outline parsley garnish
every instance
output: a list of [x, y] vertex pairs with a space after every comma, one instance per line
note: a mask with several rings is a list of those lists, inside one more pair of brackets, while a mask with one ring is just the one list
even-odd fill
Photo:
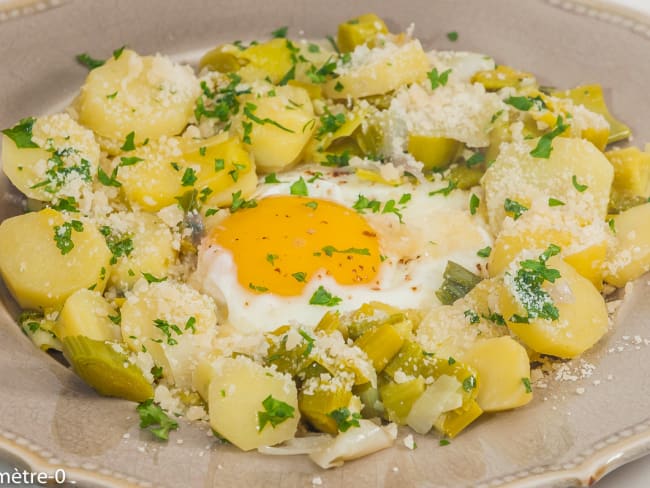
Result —
[[368, 209], [375, 213], [380, 212], [381, 202], [375, 200], [371, 200], [364, 196], [360, 194], [357, 200], [353, 205], [352, 209], [353, 208], [360, 213], [364, 213], [364, 210]]
[[247, 102], [245, 106], [243, 111], [244, 115], [252, 121], [257, 123], [261, 125], [269, 124], [274, 126], [286, 132], [294, 133], [294, 131], [269, 118], [262, 119], [256, 116], [254, 112], [258, 107], [252, 103]]
[[278, 179], [276, 174], [275, 173], [271, 173], [267, 175], [266, 175], [264, 179], [264, 183], [269, 184], [275, 184], [280, 183], [282, 182]]
[[76, 60], [82, 65], [91, 70], [99, 67], [104, 65], [106, 61], [93, 58], [89, 54], [85, 53], [81, 53], [76, 56]]
[[341, 298], [334, 296], [329, 292], [321, 285], [314, 293], [308, 302], [313, 305], [330, 306], [334, 306], [340, 303], [342, 300]]
[[258, 427], [260, 432], [263, 430], [267, 423], [270, 423], [273, 428], [289, 419], [294, 417], [295, 408], [284, 402], [276, 399], [271, 394], [262, 401], [262, 406], [264, 407], [264, 411], [258, 411]]
[[57, 247], [61, 252], [62, 256], [68, 253], [74, 248], [74, 244], [72, 240], [72, 231], [82, 232], [84, 228], [82, 222], [77, 220], [73, 220], [64, 223], [60, 226], [54, 226], [54, 239]]
[[246, 164], [236, 163], [237, 162], [233, 163], [234, 169], [228, 172], [234, 182], [237, 182], [239, 178], [239, 174], [241, 170], [246, 169]]
[[257, 203], [255, 199], [248, 200], [248, 201], [241, 197], [241, 190], [232, 194], [232, 202], [230, 208], [232, 214], [240, 209], [257, 207]]
[[450, 445], [451, 441], [447, 439], [440, 439], [439, 441], [439, 445], [441, 446], [445, 446]]
[[454, 358], [450, 356], [448, 359], [448, 365], [452, 365], [456, 363], [456, 362], [455, 358]]
[[588, 189], [588, 187], [589, 186], [578, 183], [576, 174], [575, 176], [574, 174], [572, 177], [572, 183], [574, 187], [577, 191], [581, 193]]
[[32, 117], [22, 119], [15, 127], [2, 130], [2, 133], [8, 137], [13, 141], [17, 148], [38, 148], [39, 146], [32, 141], [32, 129], [36, 119]]
[[485, 161], [485, 155], [479, 152], [475, 152], [471, 157], [466, 160], [466, 166], [471, 167], [475, 165], [479, 164]]
[[560, 136], [569, 126], [564, 124], [562, 116], [558, 116], [556, 122], [555, 128], [550, 132], [541, 136], [535, 148], [529, 153], [532, 157], [548, 159], [552, 151], [552, 140], [556, 137]]
[[521, 217], [524, 212], [528, 211], [528, 208], [516, 201], [509, 199], [511, 198], [506, 198], [504, 203], [504, 207], [505, 211], [513, 214], [513, 219], [516, 220]]
[[113, 58], [116, 60], [118, 60], [121, 56], [126, 46], [123, 46], [113, 51]]
[[305, 282], [306, 280], [306, 273], [304, 272], [296, 272], [291, 275], [291, 276], [295, 278], [298, 282]]
[[529, 319], [538, 317], [543, 319], [558, 320], [559, 313], [550, 296], [542, 287], [544, 280], [553, 283], [561, 276], [559, 270], [548, 268], [545, 264], [550, 257], [560, 254], [561, 248], [552, 244], [535, 260], [525, 260], [520, 262], [520, 266], [514, 279], [514, 290], [519, 302], [522, 304], [528, 315], [524, 317], [519, 316], [513, 317], [517, 323], [527, 323]]
[[307, 332], [302, 329], [297, 330], [299, 333], [307, 343], [307, 347], [305, 349], [303, 353], [303, 356], [308, 356], [311, 352], [313, 350], [314, 342], [315, 344], [314, 338], [310, 336]]
[[319, 138], [328, 133], [334, 133], [341, 127], [345, 124], [346, 118], [344, 113], [339, 113], [335, 115], [330, 112], [328, 108], [325, 108], [325, 112], [320, 118], [321, 125], [317, 132], [316, 137]]
[[478, 256], [483, 258], [487, 258], [490, 256], [492, 249], [490, 246], [488, 246], [484, 248], [478, 250], [477, 253]]
[[525, 377], [523, 378], [521, 378], [521, 380], [525, 388], [527, 394], [528, 393], [532, 393], [532, 388], [531, 383], [529, 378]]
[[249, 283], [249, 288], [253, 290], [258, 292], [263, 293], [268, 291], [268, 288], [263, 286], [252, 284], [254, 283]]
[[349, 166], [350, 154], [348, 150], [344, 150], [341, 154], [326, 154], [326, 161], [322, 161], [320, 164], [323, 166], [332, 167], [344, 167]]
[[274, 265], [275, 258], [276, 259], [280, 258], [279, 257], [278, 255], [269, 253], [269, 254], [266, 255], [266, 260], [272, 265]]
[[469, 319], [470, 324], [476, 324], [480, 322], [480, 318], [478, 314], [472, 310], [469, 309], [464, 311], [464, 316], [468, 319]]
[[243, 133], [242, 137], [242, 141], [247, 144], [251, 144], [251, 140], [250, 136], [252, 132], [252, 122], [250, 122], [242, 121], [242, 126], [244, 130]]
[[318, 202], [314, 201], [311, 201], [306, 203], [305, 202], [305, 206], [314, 210], [318, 208]]
[[142, 275], [148, 283], [158, 283], [163, 282], [167, 280], [167, 277], [158, 278], [156, 277], [152, 274], [144, 272], [141, 272]]
[[613, 234], [616, 234], [615, 220], [612, 218], [608, 220], [608, 225], [610, 229]]
[[132, 239], [128, 236], [120, 239], [118, 236], [113, 235], [111, 227], [106, 226], [102, 226], [99, 231], [105, 238], [107, 246], [113, 255], [110, 260], [110, 264], [117, 264], [117, 257], [129, 256], [134, 248]]
[[353, 254], [366, 255], [370, 255], [369, 249], [365, 248], [353, 248], [353, 247], [341, 250], [337, 249], [330, 245], [322, 247], [322, 251], [330, 258], [334, 253]]
[[463, 380], [462, 385], [464, 391], [468, 392], [475, 388], [476, 388], [476, 379], [474, 375], [471, 375]]
[[351, 427], [360, 427], [359, 419], [362, 418], [359, 412], [352, 412], [346, 407], [341, 407], [327, 414], [329, 417], [333, 418], [336, 423], [337, 427], [340, 432], [346, 432]]
[[163, 411], [161, 407], [153, 403], [153, 399], [149, 399], [137, 405], [136, 409], [140, 417], [140, 428], [147, 428], [156, 437], [163, 440], [167, 440], [169, 435], [170, 430], [176, 430], [178, 427], [178, 423], [172, 419]]
[[300, 196], [308, 196], [308, 191], [306, 183], [302, 176], [296, 181], [290, 186], [290, 194]]
[[449, 41], [453, 42], [457, 41], [459, 36], [458, 33], [459, 32], [453, 31], [447, 33], [447, 37]]
[[549, 207], [563, 206], [566, 204], [562, 201], [554, 198], [550, 198], [549, 197], [548, 202]]
[[447, 196], [455, 189], [457, 188], [457, 184], [453, 181], [449, 181], [447, 187], [441, 188], [441, 189], [429, 192], [429, 196], [432, 196], [440, 194], [440, 195]]
[[186, 168], [184, 173], [182, 176], [181, 181], [181, 185], [184, 186], [191, 186], [195, 183], [197, 179], [196, 172], [193, 168]]
[[470, 213], [471, 215], [475, 215], [478, 208], [480, 204], [480, 199], [474, 194], [472, 194], [470, 199], [469, 206]]
[[152, 375], [155, 380], [159, 379], [163, 377], [163, 368], [160, 366], [153, 366], [150, 371]]
[[52, 209], [59, 210], [57, 211], [78, 212], [78, 210], [77, 203], [74, 197], [70, 196], [71, 197], [60, 197], [54, 202], [50, 205]]
[[547, 107], [541, 97], [537, 96], [538, 97], [516, 96], [511, 96], [503, 102], [514, 107], [519, 110], [523, 111], [527, 111], [536, 106], [540, 110]]
[[427, 73], [427, 76], [430, 81], [431, 85], [431, 89], [434, 90], [440, 86], [444, 86], [447, 84], [449, 75], [453, 71], [450, 69], [448, 69], [439, 74], [437, 68], [433, 68], [431, 72]]
[[184, 325], [184, 330], [191, 330], [193, 334], [197, 331], [195, 327], [196, 323], [196, 319], [194, 316], [190, 316], [186, 322], [185, 327]]
[[172, 336], [172, 331], [178, 335], [182, 335], [182, 331], [177, 325], [171, 324], [167, 321], [162, 319], [155, 319], [153, 322], [155, 327], [157, 328], [165, 335], [168, 345], [172, 346], [178, 343]]
[[126, 137], [124, 144], [122, 145], [120, 149], [125, 152], [135, 150], [135, 144], [134, 140], [135, 136], [135, 132], [131, 131]]
[[488, 315], [482, 315], [482, 317], [496, 324], [501, 326], [505, 326], [506, 324], [505, 320], [502, 315], [495, 312], [493, 312]]
[[271, 34], [273, 38], [287, 38], [288, 28], [287, 26], [283, 26], [274, 31], [273, 30]]

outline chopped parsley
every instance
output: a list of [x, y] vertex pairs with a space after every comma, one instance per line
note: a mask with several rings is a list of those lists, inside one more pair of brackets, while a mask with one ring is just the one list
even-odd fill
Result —
[[121, 46], [121, 47], [113, 51], [113, 58], [116, 60], [118, 60], [121, 56], [126, 46]]
[[447, 84], [449, 75], [452, 71], [451, 69], [447, 69], [441, 73], [438, 72], [437, 68], [433, 68], [432, 71], [427, 73], [427, 76], [431, 84], [431, 89], [434, 90], [440, 86], [444, 86]]
[[236, 163], [237, 162], [233, 163], [234, 168], [230, 171], [228, 173], [231, 177], [234, 182], [237, 182], [239, 178], [240, 171], [241, 171], [247, 168], [246, 164]]
[[135, 137], [135, 133], [136, 132], [132, 131], [126, 137], [125, 141], [121, 147], [120, 149], [125, 152], [131, 151], [135, 150], [135, 143], [134, 141]]
[[115, 235], [109, 226], [103, 226], [99, 229], [100, 232], [105, 238], [107, 246], [112, 254], [110, 264], [116, 264], [119, 257], [128, 256], [130, 255], [134, 248], [132, 239], [128, 236], [127, 237]]
[[588, 189], [587, 185], [580, 184], [577, 180], [577, 176], [573, 174], [572, 179], [572, 183], [574, 187], [577, 191], [581, 193]]
[[137, 405], [136, 409], [140, 418], [140, 428], [149, 430], [156, 438], [167, 441], [170, 431], [178, 429], [178, 423], [167, 415], [160, 406], [153, 403], [153, 399], [149, 399]]
[[153, 322], [154, 326], [160, 330], [166, 338], [167, 344], [171, 346], [176, 345], [178, 342], [172, 336], [172, 332], [176, 332], [175, 333], [180, 336], [183, 332], [176, 324], [171, 324], [167, 321], [162, 319], [155, 319]]
[[314, 201], [310, 201], [310, 202], [305, 203], [305, 206], [314, 210], [316, 210], [318, 207], [318, 202]]
[[250, 122], [242, 121], [243, 133], [242, 137], [242, 141], [247, 144], [252, 144], [250, 136], [252, 132], [252, 122]]
[[488, 315], [482, 315], [482, 317], [497, 325], [504, 326], [506, 325], [505, 319], [502, 315], [495, 312], [492, 312]]
[[448, 196], [451, 192], [457, 188], [457, 183], [454, 181], [449, 181], [447, 186], [443, 188], [433, 191], [429, 192], [429, 196], [439, 195]]
[[470, 213], [471, 215], [475, 215], [478, 208], [480, 204], [480, 200], [476, 194], [472, 194], [470, 199], [469, 206]]
[[608, 224], [609, 228], [613, 234], [616, 234], [615, 220], [612, 218], [608, 220]]
[[485, 161], [485, 155], [479, 152], [476, 152], [470, 157], [466, 160], [466, 166], [471, 167], [481, 163]]
[[262, 406], [264, 407], [264, 411], [258, 411], [258, 428], [260, 433], [269, 422], [273, 428], [291, 418], [294, 418], [294, 414], [295, 408], [284, 402], [276, 399], [271, 394], [262, 401]]
[[270, 263], [272, 265], [274, 265], [274, 261], [280, 257], [278, 255], [269, 253], [269, 254], [266, 255], [266, 261]]
[[96, 59], [85, 53], [81, 53], [75, 57], [78, 62], [90, 70], [103, 66], [106, 62], [103, 60]]
[[260, 118], [253, 113], [258, 108], [254, 103], [247, 102], [244, 108], [243, 112], [246, 117], [252, 121], [261, 125], [269, 124], [274, 126], [286, 132], [294, 133], [294, 131], [269, 118]]
[[476, 378], [474, 375], [470, 375], [470, 376], [464, 379], [462, 383], [463, 390], [467, 392], [469, 392], [475, 388], [476, 388], [477, 383], [476, 382]]
[[370, 255], [370, 251], [366, 248], [349, 248], [340, 250], [330, 245], [322, 247], [322, 251], [329, 257], [330, 257], [335, 253], [349, 254]]
[[291, 275], [291, 276], [299, 282], [305, 282], [306, 280], [306, 273], [304, 272], [296, 272]]
[[283, 26], [271, 32], [272, 37], [275, 38], [287, 38], [288, 28], [287, 26]]
[[240, 190], [232, 194], [232, 202], [230, 208], [231, 214], [241, 209], [257, 207], [257, 203], [255, 199], [247, 200], [241, 197], [242, 190]]
[[196, 323], [196, 319], [194, 316], [190, 316], [186, 322], [185, 327], [184, 325], [184, 330], [191, 330], [193, 334], [197, 331], [195, 327]]
[[82, 232], [84, 228], [82, 222], [77, 220], [72, 220], [64, 223], [62, 225], [54, 227], [54, 239], [57, 247], [61, 252], [62, 256], [68, 253], [74, 248], [74, 244], [72, 238], [73, 229], [76, 232]]
[[260, 293], [263, 293], [268, 291], [268, 288], [263, 286], [252, 284], [254, 283], [249, 283], [249, 288]]
[[464, 316], [469, 320], [470, 324], [476, 324], [480, 322], [480, 318], [478, 314], [472, 310], [469, 309], [464, 311]]
[[314, 305], [329, 306], [327, 307], [335, 306], [343, 300], [339, 297], [334, 296], [329, 292], [321, 285], [313, 294], [309, 301], [310, 304]]
[[298, 180], [293, 183], [290, 187], [290, 194], [300, 196], [308, 196], [308, 189], [305, 181], [302, 176]]
[[549, 198], [548, 201], [549, 208], [550, 207], [564, 206], [565, 204], [566, 203], [562, 201], [554, 198]]
[[505, 211], [513, 214], [513, 219], [516, 220], [521, 217], [523, 213], [529, 210], [528, 207], [525, 206], [516, 201], [507, 197], [504, 203], [504, 207]]
[[492, 249], [490, 246], [487, 246], [483, 248], [478, 250], [477, 253], [478, 256], [483, 258], [487, 258], [490, 256]]
[[167, 280], [167, 277], [158, 278], [152, 274], [146, 272], [142, 272], [142, 275], [149, 284], [154, 283], [158, 283], [163, 282]]
[[32, 117], [22, 119], [15, 127], [2, 130], [2, 133], [8, 137], [13, 141], [17, 148], [36, 148], [40, 147], [32, 141], [32, 130], [36, 119]]
[[450, 356], [448, 359], [448, 365], [452, 365], [456, 363], [456, 362], [455, 358], [454, 358]]
[[71, 166], [67, 166], [63, 158], [67, 157], [76, 152], [73, 148], [67, 148], [54, 151], [48, 161], [48, 168], [45, 173], [48, 178], [30, 187], [32, 189], [39, 188], [43, 188], [45, 192], [51, 193], [55, 193], [63, 187], [68, 181], [69, 176], [75, 174], [79, 176], [83, 181], [88, 182], [92, 180], [90, 172], [90, 162], [82, 158], [79, 164], [75, 164]]
[[160, 366], [153, 366], [150, 371], [155, 381], [156, 380], [161, 379], [163, 376], [163, 368]]
[[320, 138], [326, 134], [330, 133], [334, 133], [345, 124], [346, 118], [344, 113], [332, 114], [327, 107], [325, 108], [325, 112], [320, 118], [321, 125], [317, 132], [317, 138]]
[[349, 166], [350, 154], [348, 150], [344, 150], [341, 154], [326, 154], [326, 160], [319, 163], [323, 166], [332, 167], [344, 167]]
[[269, 184], [277, 184], [282, 182], [278, 179], [276, 174], [274, 173], [269, 173], [271, 174], [267, 174], [264, 179], [264, 183]]
[[531, 108], [536, 107], [540, 110], [547, 107], [541, 97], [537, 96], [538, 97], [516, 96], [511, 96], [503, 102], [514, 107], [519, 110], [524, 111], [529, 111]]
[[525, 377], [524, 376], [521, 380], [525, 388], [526, 393], [532, 393], [532, 388], [531, 383], [529, 378]]
[[451, 441], [447, 439], [440, 439], [439, 441], [439, 445], [442, 446], [446, 446], [451, 444]]
[[456, 42], [457, 41], [459, 36], [457, 31], [450, 31], [452, 32], [448, 32], [446, 36], [447, 36], [448, 40], [452, 42]]
[[512, 321], [519, 323], [528, 323], [530, 319], [539, 318], [551, 320], [558, 320], [559, 312], [550, 295], [542, 288], [542, 284], [546, 281], [553, 283], [562, 276], [558, 270], [547, 267], [546, 263], [549, 258], [560, 253], [560, 247], [552, 244], [535, 260], [524, 260], [520, 262], [520, 267], [513, 279], [515, 296], [527, 312], [527, 316], [513, 316]]
[[341, 407], [327, 414], [336, 422], [337, 428], [340, 432], [346, 432], [351, 427], [360, 427], [359, 419], [362, 418], [359, 412], [352, 412], [346, 407]]
[[560, 136], [569, 126], [564, 124], [562, 116], [557, 116], [556, 125], [552, 131], [541, 136], [535, 148], [529, 153], [532, 157], [548, 159], [552, 151], [552, 140], [556, 137]]
[[313, 350], [314, 344], [315, 343], [314, 338], [307, 333], [307, 332], [302, 329], [299, 329], [299, 333], [304, 340], [308, 344], [303, 353], [303, 356], [308, 356], [311, 352]]

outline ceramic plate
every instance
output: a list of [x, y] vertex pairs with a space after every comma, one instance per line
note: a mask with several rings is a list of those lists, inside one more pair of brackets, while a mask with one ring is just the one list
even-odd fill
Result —
[[[403, 432], [394, 447], [332, 471], [322, 471], [304, 457], [268, 457], [217, 444], [205, 425], [183, 425], [166, 445], [152, 441], [148, 434], [139, 432], [133, 403], [99, 397], [57, 361], [34, 348], [13, 322], [18, 310], [3, 288], [0, 317], [0, 446], [11, 459], [33, 470], [65, 469], [69, 477], [90, 486], [312, 486], [491, 486], [502, 485], [525, 486], [590, 484], [612, 469], [650, 451], [650, 375], [643, 371], [650, 362], [650, 286], [642, 279], [630, 291], [613, 330], [580, 361], [569, 362], [561, 373], [564, 381], [549, 381], [547, 389], [536, 389], [534, 402], [513, 412], [485, 416], [448, 446], [441, 447], [433, 436], [418, 438], [416, 451], [403, 447]], [[69, 102], [87, 74], [73, 59], [83, 50], [100, 57], [125, 44], [143, 53], [163, 52], [191, 62], [199, 52], [225, 40], [254, 38], [287, 24], [292, 34], [318, 38], [334, 32], [339, 21], [374, 10], [396, 31], [416, 22], [416, 34], [428, 48], [473, 50], [494, 56], [497, 60], [537, 74], [543, 84], [567, 88], [586, 82], [601, 82], [613, 112], [633, 127], [638, 144], [650, 140], [650, 92], [646, 86], [650, 75], [650, 23], [592, 2], [584, 4], [566, 0], [489, 0], [408, 0], [388, 2], [336, 0], [226, 1], [41, 1], [10, 0], [0, 6], [0, 127], [8, 127], [21, 117], [56, 110]], [[0, 182], [0, 219], [18, 212], [18, 198], [4, 177]], [[459, 31], [459, 40], [453, 45], [445, 36], [451, 30]]]

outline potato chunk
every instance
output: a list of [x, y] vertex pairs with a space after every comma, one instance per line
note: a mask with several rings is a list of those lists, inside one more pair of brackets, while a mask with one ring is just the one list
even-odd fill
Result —
[[119, 212], [111, 215], [101, 230], [105, 234], [109, 244], [119, 256], [114, 253], [112, 271], [109, 280], [109, 284], [123, 290], [131, 288], [135, 282], [143, 277], [143, 273], [147, 273], [159, 279], [166, 277], [170, 267], [176, 260], [176, 252], [173, 247], [171, 231], [157, 216], [142, 212]]
[[35, 309], [59, 309], [68, 297], [77, 290], [93, 286], [96, 291], [103, 292], [110, 269], [109, 263], [111, 255], [104, 238], [93, 224], [74, 220], [68, 220], [59, 212], [49, 209], [38, 212], [21, 215], [6, 220], [0, 224], [0, 272], [9, 290], [22, 308]]
[[140, 143], [146, 139], [179, 134], [187, 124], [192, 114], [194, 103], [200, 92], [199, 84], [190, 67], [177, 65], [167, 58], [159, 55], [142, 57], [133, 51], [126, 49], [118, 56], [113, 56], [102, 66], [89, 72], [78, 101], [79, 122], [101, 136], [117, 141], [124, 141], [130, 132], [135, 132], [137, 142]]
[[168, 381], [180, 388], [190, 388], [192, 383], [192, 374], [197, 365], [211, 349], [216, 329], [216, 312], [214, 303], [211, 298], [201, 294], [186, 284], [170, 281], [148, 284], [142, 279], [129, 294], [121, 310], [122, 319], [121, 323], [122, 339], [135, 352], [141, 351], [143, 346], [150, 353], [156, 364], [162, 368], [162, 374]]
[[210, 383], [208, 404], [211, 427], [222, 436], [242, 450], [247, 451], [262, 446], [274, 445], [294, 437], [300, 416], [298, 408], [297, 391], [294, 383], [289, 375], [280, 373], [257, 364], [242, 355], [233, 359], [223, 358], [215, 366], [215, 373]]
[[617, 287], [622, 287], [628, 282], [637, 278], [650, 270], [650, 228], [648, 224], [650, 217], [650, 202], [630, 209], [614, 216], [614, 228], [616, 232], [616, 241], [606, 266], [605, 281]]
[[548, 159], [530, 156], [530, 153], [535, 147], [535, 141], [525, 141], [503, 145], [502, 150], [494, 163], [488, 168], [482, 181], [485, 191], [490, 226], [495, 233], [499, 231], [506, 216], [505, 201], [509, 199], [531, 209], [537, 206], [547, 208], [550, 197], [560, 200], [566, 205], [555, 208], [564, 212], [568, 212], [581, 217], [585, 224], [606, 216], [613, 175], [612, 166], [602, 153], [589, 142], [582, 139], [574, 139], [559, 137], [552, 140], [552, 151]]
[[509, 336], [497, 337], [478, 342], [462, 357], [462, 361], [476, 368], [481, 381], [477, 399], [479, 406], [486, 412], [505, 410], [522, 406], [528, 403], [533, 397], [532, 392], [528, 391], [524, 380], [530, 381], [530, 364], [526, 350]]
[[548, 268], [559, 270], [561, 277], [553, 283], [545, 281], [542, 286], [552, 300], [558, 311], [558, 320], [531, 318], [527, 324], [515, 319], [516, 314], [520, 317], [528, 315], [521, 302], [530, 302], [536, 298], [516, 292], [512, 278], [516, 273], [516, 262], [509, 269], [510, 275], [506, 275], [505, 286], [506, 292], [500, 295], [500, 311], [511, 331], [526, 345], [537, 352], [565, 358], [571, 358], [579, 355], [591, 347], [608, 331], [608, 314], [604, 299], [590, 281], [583, 277], [572, 267], [556, 256], [547, 261]]
[[412, 40], [399, 45], [391, 43], [371, 49], [364, 45], [358, 46], [352, 54], [352, 60], [349, 66], [345, 65], [337, 70], [340, 76], [327, 82], [324, 86], [324, 93], [326, 97], [335, 99], [358, 98], [387, 93], [409, 83], [415, 83], [426, 79], [426, 74], [430, 68], [430, 63], [418, 40]]
[[55, 114], [33, 119], [25, 119], [8, 132], [17, 131], [28, 137], [31, 133], [31, 144], [21, 140], [18, 146], [14, 140], [6, 135], [2, 135], [2, 169], [13, 184], [28, 197], [42, 201], [54, 201], [67, 197], [79, 199], [84, 190], [92, 190], [93, 176], [96, 174], [100, 150], [92, 132], [78, 124], [67, 114]]
[[58, 318], [54, 330], [57, 337], [62, 340], [69, 336], [83, 336], [98, 341], [111, 341], [118, 342], [121, 337], [119, 326], [114, 323], [109, 317], [117, 317], [118, 313], [100, 293], [86, 289], [80, 289], [68, 297]]

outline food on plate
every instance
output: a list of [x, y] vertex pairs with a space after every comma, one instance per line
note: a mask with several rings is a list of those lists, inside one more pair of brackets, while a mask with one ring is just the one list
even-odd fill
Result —
[[541, 87], [534, 76], [479, 53], [424, 49], [411, 30], [392, 34], [382, 19], [369, 13], [339, 25], [337, 40], [289, 40], [287, 27], [274, 31], [271, 40], [219, 44], [200, 58], [198, 71], [158, 54], [146, 57], [129, 48], [118, 48], [106, 61], [80, 56], [90, 70], [77, 96], [63, 113], [24, 118], [2, 133], [2, 167], [7, 177], [26, 198], [26, 212], [0, 223], [0, 276], [22, 310], [19, 325], [41, 350], [61, 350], [73, 369], [100, 394], [139, 402], [140, 425], [162, 440], [178, 427], [174, 415], [208, 423], [216, 435], [241, 449], [274, 454], [305, 454], [325, 469], [392, 445], [400, 425], [424, 436], [434, 429], [446, 444], [484, 414], [522, 407], [534, 399], [533, 366], [580, 356], [608, 333], [611, 322], [606, 300], [610, 293], [650, 270], [650, 233], [643, 224], [650, 216], [650, 152], [611, 145], [629, 138], [631, 130], [609, 112], [601, 86], [594, 84], [563, 90]]

